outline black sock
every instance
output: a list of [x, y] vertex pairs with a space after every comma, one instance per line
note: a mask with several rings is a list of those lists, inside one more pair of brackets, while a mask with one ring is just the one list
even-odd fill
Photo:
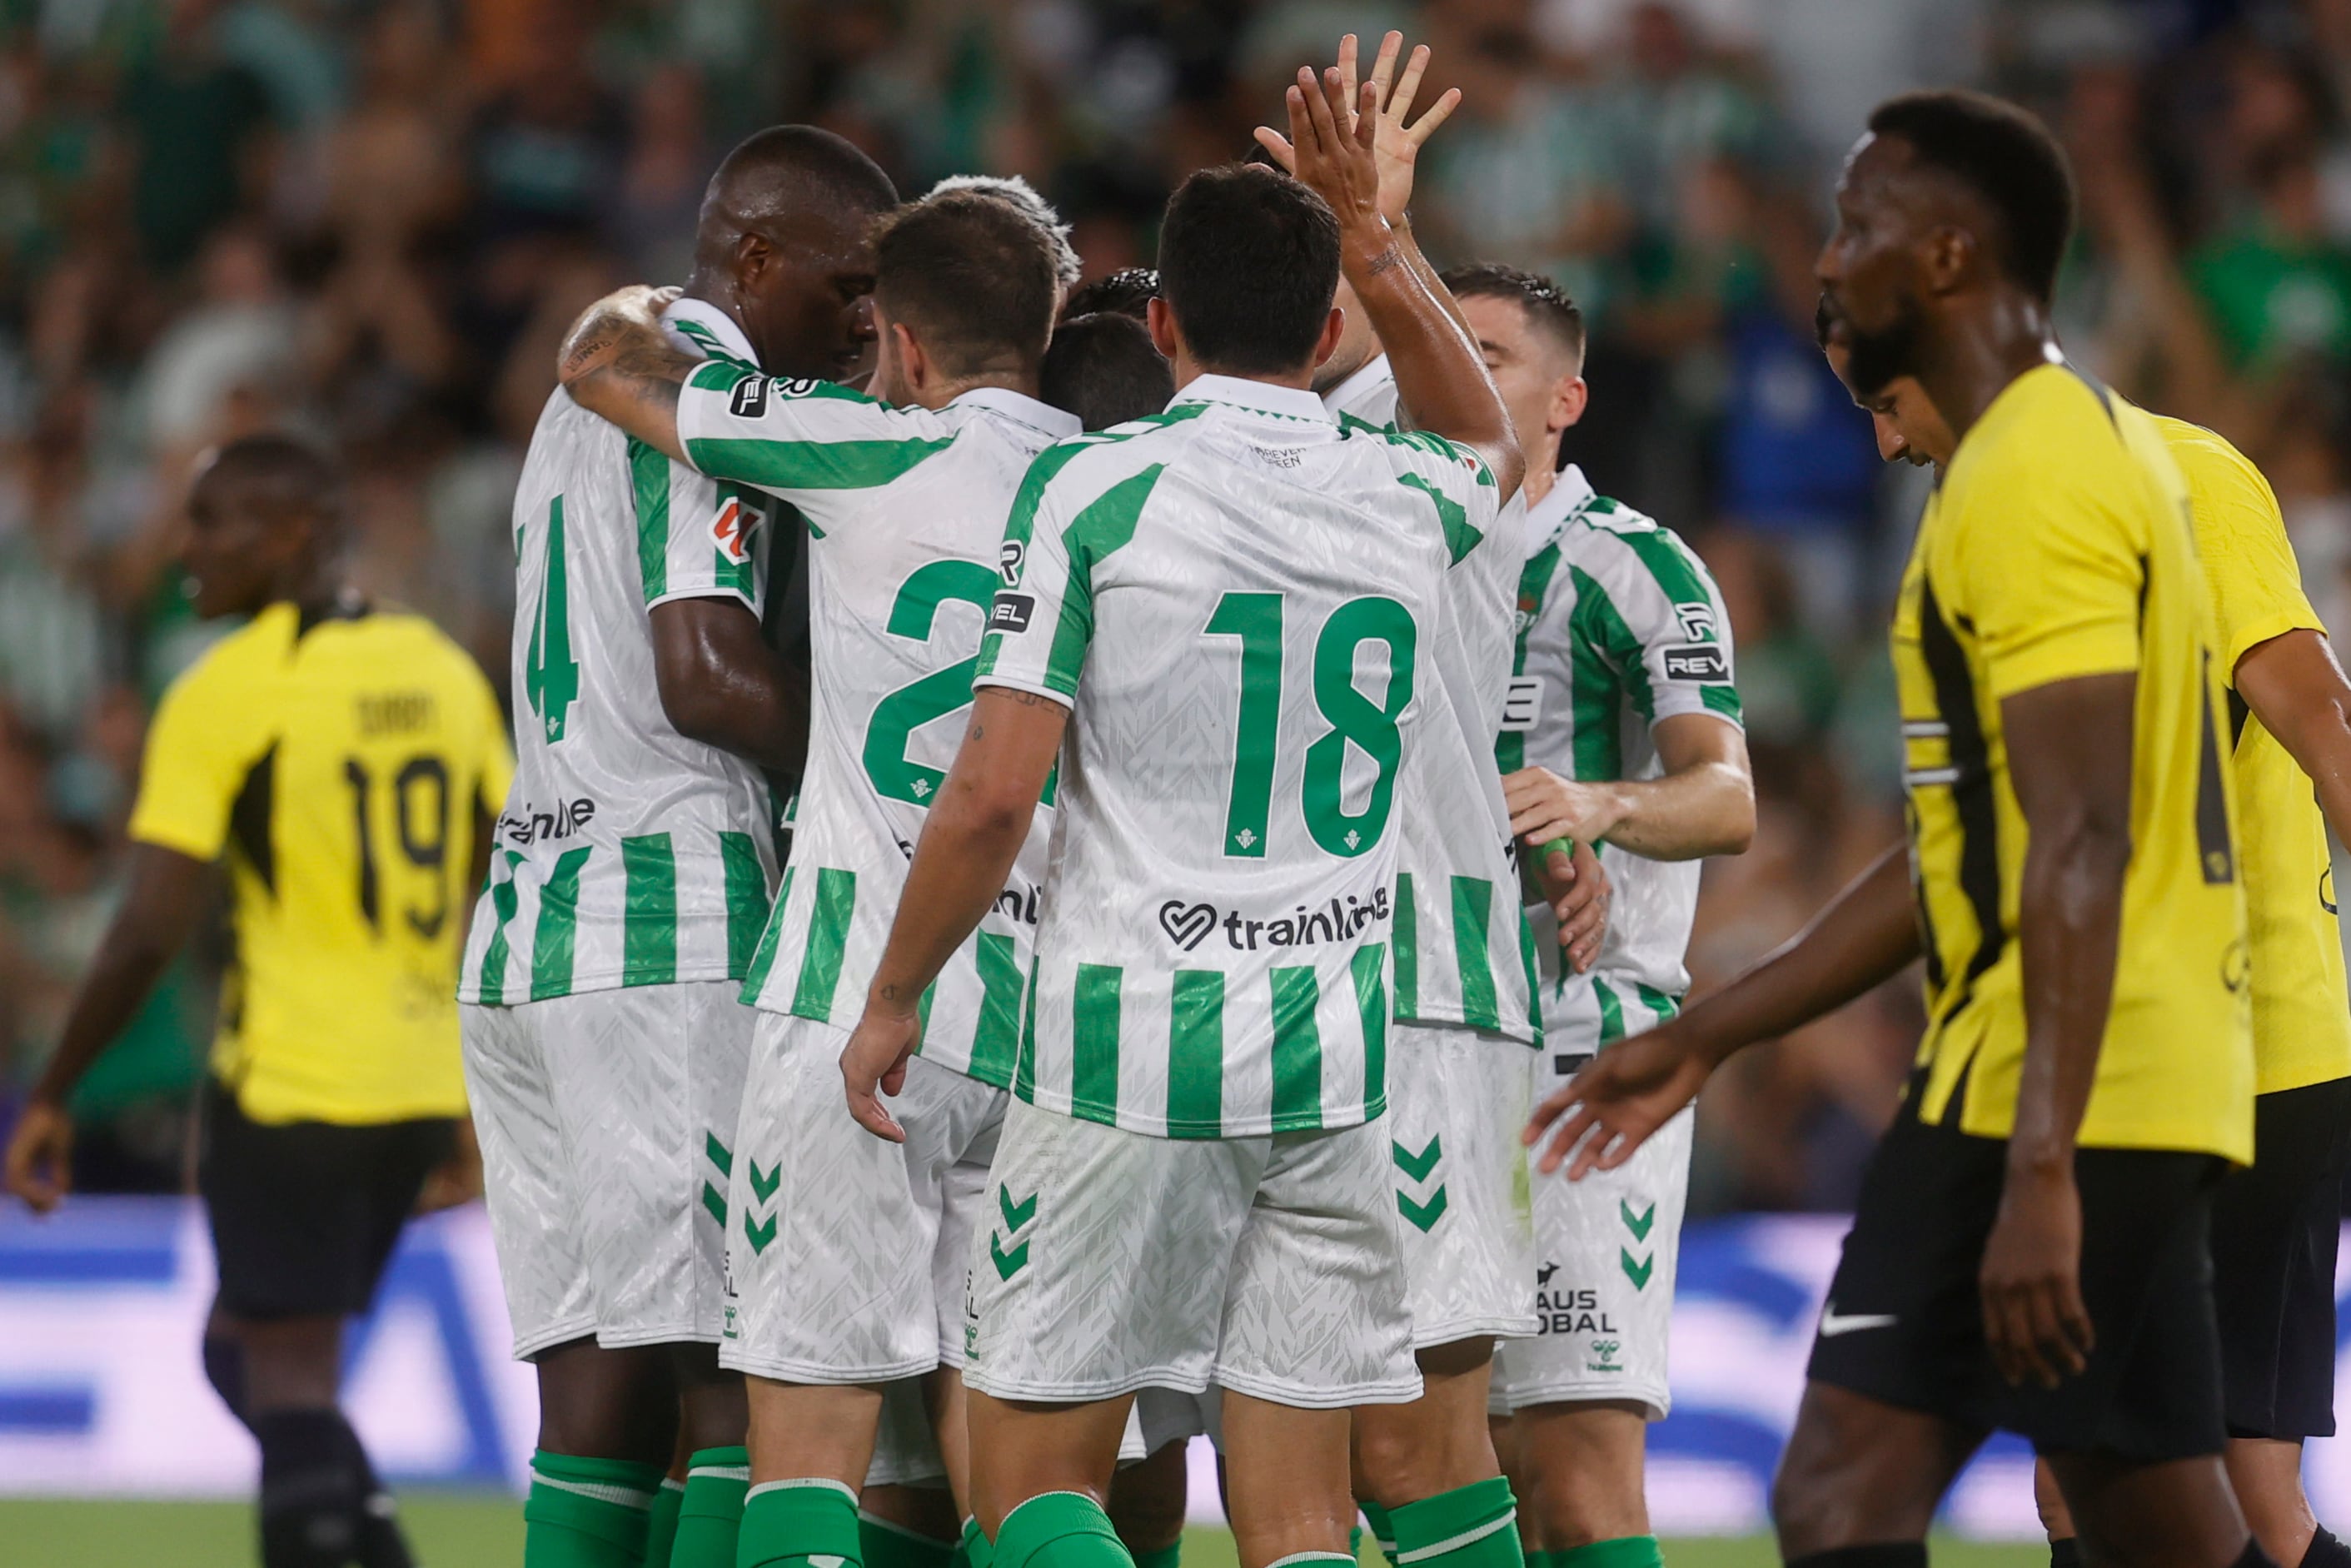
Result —
[[393, 1498], [372, 1468], [372, 1463], [353, 1432], [352, 1441], [362, 1476], [362, 1516], [360, 1528], [357, 1556], [360, 1568], [415, 1568], [413, 1556], [398, 1521]]
[[2297, 1568], [2351, 1568], [2351, 1548], [2333, 1534], [2322, 1523], [2317, 1528]]
[[2080, 1551], [2078, 1538], [2070, 1536], [2052, 1539], [2048, 1542], [2050, 1568], [2082, 1568], [2083, 1558]]
[[1928, 1553], [1924, 1541], [1886, 1542], [1835, 1548], [1800, 1555], [1787, 1560], [1784, 1568], [1927, 1568]]
[[2231, 1568], [2279, 1568], [2259, 1542], [2258, 1538], [2249, 1535], [2245, 1547]]
[[266, 1411], [256, 1415], [250, 1423], [261, 1447], [260, 1536], [264, 1568], [345, 1568], [358, 1556], [370, 1473], [360, 1443], [339, 1410], [312, 1408]]
[[246, 1406], [246, 1385], [243, 1346], [236, 1339], [225, 1335], [208, 1334], [202, 1340], [202, 1363], [205, 1375], [228, 1410], [250, 1429]]

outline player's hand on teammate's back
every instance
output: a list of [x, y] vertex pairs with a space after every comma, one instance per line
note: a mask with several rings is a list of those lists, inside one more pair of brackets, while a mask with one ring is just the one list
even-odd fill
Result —
[[71, 1115], [61, 1104], [36, 1098], [26, 1103], [9, 1139], [5, 1155], [5, 1179], [7, 1189], [25, 1202], [34, 1212], [45, 1214], [56, 1209], [70, 1187], [70, 1157], [74, 1129]]
[[[1462, 99], [1459, 89], [1448, 89], [1414, 124], [1405, 124], [1431, 56], [1426, 45], [1416, 47], [1399, 78], [1395, 73], [1404, 35], [1393, 30], [1384, 37], [1371, 73], [1375, 122], [1374, 146], [1380, 212], [1392, 225], [1405, 223], [1414, 184], [1417, 154], [1431, 134], [1448, 119]], [[1365, 98], [1357, 81], [1358, 39], [1352, 32], [1341, 39], [1336, 64], [1349, 113], [1344, 128], [1354, 131], [1354, 107]], [[1296, 154], [1290, 140], [1270, 127], [1259, 127], [1255, 137], [1283, 170], [1297, 173]]]
[[841, 1065], [849, 1108], [855, 1120], [871, 1134], [893, 1142], [905, 1142], [905, 1132], [882, 1102], [883, 1093], [893, 1097], [903, 1090], [908, 1062], [921, 1040], [921, 1019], [915, 1012], [902, 1015], [881, 1011], [869, 1004], [841, 1054]]
[[1584, 845], [1603, 841], [1622, 820], [1615, 795], [1606, 785], [1577, 782], [1541, 767], [1525, 767], [1504, 776], [1503, 789], [1513, 832], [1531, 845], [1564, 837]]
[[1578, 1180], [1593, 1170], [1613, 1170], [1623, 1165], [1656, 1133], [1695, 1099], [1715, 1064], [1670, 1021], [1648, 1032], [1623, 1040], [1594, 1055], [1569, 1084], [1538, 1103], [1521, 1138], [1530, 1146], [1547, 1141], [1537, 1164], [1544, 1174], [1555, 1174], [1565, 1165], [1568, 1179]]
[[2083, 1211], [2070, 1161], [2051, 1165], [2010, 1165], [1997, 1216], [1985, 1242], [1980, 1273], [1980, 1292], [1987, 1344], [1998, 1371], [2011, 1385], [2022, 1385], [2029, 1377], [2045, 1388], [2056, 1388], [2065, 1376], [2082, 1374], [2095, 1343], [2094, 1329], [2080, 1291]]

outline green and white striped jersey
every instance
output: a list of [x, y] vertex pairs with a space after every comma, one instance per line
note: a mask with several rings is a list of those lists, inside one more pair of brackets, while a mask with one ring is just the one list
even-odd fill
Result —
[[[511, 660], [518, 769], [494, 839], [490, 876], [473, 921], [460, 981], [460, 1000], [495, 1007], [630, 986], [737, 978], [747, 971], [767, 915], [776, 868], [768, 786], [749, 761], [678, 733], [665, 716], [656, 687], [648, 611], [671, 598], [732, 597], [762, 614], [777, 506], [756, 493], [712, 482], [628, 437], [558, 391], [541, 412], [516, 496], [517, 605]], [[730, 318], [705, 303], [680, 299], [664, 315], [673, 340], [686, 350], [750, 359], [751, 350]]]
[[[1517, 1042], [1541, 1043], [1534, 937], [1521, 905], [1517, 852], [1490, 742], [1503, 722], [1512, 667], [1515, 594], [1523, 558], [1514, 497], [1492, 548], [1479, 550], [1447, 574], [1423, 664], [1438, 677], [1422, 694], [1429, 706], [1421, 742], [1405, 758], [1394, 943], [1395, 1020], [1476, 1028]], [[1386, 357], [1383, 354], [1322, 396], [1332, 413], [1388, 429], [1396, 423], [1396, 392]]]
[[[1593, 490], [1579, 468], [1570, 465], [1547, 496], [1526, 510], [1528, 553], [1520, 581], [1517, 642], [1509, 719], [1496, 747], [1504, 772], [1533, 764], [1582, 782], [1656, 778], [1662, 771], [1650, 730], [1656, 722], [1679, 714], [1708, 714], [1740, 725], [1729, 621], [1711, 574], [1674, 532]], [[1604, 1035], [1613, 1009], [1621, 1034], [1625, 998], [1675, 1004], [1688, 988], [1685, 961], [1701, 876], [1699, 862], [1663, 862], [1603, 844], [1600, 855], [1614, 891], [1600, 957], [1587, 978], [1575, 977], [1551, 953], [1543, 964], [1545, 1027], [1557, 1037], [1564, 1018], [1596, 1018]], [[1555, 1050], [1573, 1042], [1554, 1037]]]
[[[1004, 521], [1030, 461], [1055, 440], [1080, 431], [1078, 419], [1017, 392], [975, 389], [937, 411], [893, 406], [829, 382], [788, 382], [716, 363], [697, 373], [681, 394], [677, 425], [688, 456], [702, 472], [751, 485], [793, 504], [806, 518], [813, 672], [810, 748], [795, 810], [790, 865], [745, 987], [745, 999], [763, 1009], [848, 1026], [855, 1022], [887, 938], [928, 803], [953, 761], [965, 729], [981, 632], [999, 585]], [[1053, 813], [1041, 808], [999, 901], [953, 956], [924, 999], [924, 1057], [1002, 1087], [1009, 1084], [1016, 1053], [1019, 1001], [1038, 919], [1038, 893]]]
[[1493, 476], [1468, 449], [1437, 437], [1339, 425], [1311, 393], [1230, 377], [1199, 376], [1160, 415], [1055, 445], [1030, 469], [1005, 535], [1008, 588], [998, 595], [975, 684], [1037, 692], [1072, 707], [1014, 1092], [1044, 1108], [1154, 1135], [1212, 1138], [1353, 1125], [1383, 1113], [1398, 775], [1423, 727], [1426, 651], [1445, 572], [1492, 542], [1499, 501]]

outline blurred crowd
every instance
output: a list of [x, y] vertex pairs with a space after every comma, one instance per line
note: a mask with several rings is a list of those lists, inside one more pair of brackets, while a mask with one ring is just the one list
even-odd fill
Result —
[[[2032, 103], [2058, 126], [2077, 161], [2085, 220], [2060, 299], [2068, 351], [2129, 395], [2228, 433], [2271, 475], [2322, 614], [2350, 601], [2351, 0], [0, 0], [0, 1097], [38, 1065], [111, 904], [146, 711], [211, 633], [186, 612], [172, 559], [183, 476], [206, 444], [269, 424], [311, 432], [348, 463], [360, 584], [434, 615], [503, 677], [511, 601], [507, 508], [564, 323], [616, 282], [681, 278], [703, 179], [733, 138], [778, 119], [820, 122], [862, 144], [912, 193], [951, 172], [1022, 172], [1061, 205], [1091, 276], [1149, 257], [1163, 197], [1188, 169], [1240, 155], [1299, 63], [1324, 61], [1339, 33], [1400, 26], [1436, 47], [1435, 79], [1467, 95], [1427, 153], [1414, 220], [1441, 262], [1499, 259], [1549, 271], [1582, 301], [1592, 327], [1592, 412], [1568, 446], [1600, 488], [1682, 530], [1719, 573], [1734, 621], [1762, 810], [1754, 850], [1711, 869], [1690, 966], [1702, 987], [1775, 944], [1901, 830], [1883, 612], [1925, 489], [1917, 471], [1887, 467], [1813, 347], [1812, 269], [1837, 161], [1877, 98], [1916, 85], [1973, 82]], [[1725, 1075], [1703, 1103], [1694, 1208], [1841, 1207], [1901, 1082], [1918, 1020], [1914, 986], [1903, 982]], [[189, 960], [84, 1092], [86, 1181], [169, 1187], [181, 1179], [185, 1105], [208, 1032], [215, 953]]]

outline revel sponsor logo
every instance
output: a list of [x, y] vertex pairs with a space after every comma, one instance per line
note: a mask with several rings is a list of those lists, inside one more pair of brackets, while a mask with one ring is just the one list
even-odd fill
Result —
[[1015, 538], [1008, 538], [1002, 541], [999, 549], [999, 574], [1006, 588], [1019, 587], [1025, 562], [1026, 546], [1024, 541]]
[[1391, 914], [1389, 892], [1383, 886], [1369, 900], [1352, 895], [1310, 908], [1301, 904], [1287, 915], [1264, 920], [1248, 918], [1238, 911], [1221, 910], [1212, 903], [1171, 899], [1160, 905], [1157, 918], [1167, 938], [1186, 953], [1197, 949], [1220, 927], [1231, 951], [1253, 951], [1355, 940], [1370, 925], [1388, 920]]
[[1674, 607], [1674, 612], [1686, 639], [1692, 641], [1715, 641], [1719, 636], [1713, 608], [1708, 604], [1693, 602], [1677, 602]]
[[519, 812], [511, 810], [502, 814], [497, 824], [497, 839], [518, 846], [571, 836], [585, 830], [594, 818], [598, 809], [595, 800], [585, 797], [570, 801], [558, 801], [549, 810], [537, 810], [526, 804]]
[[1727, 682], [1729, 678], [1728, 660], [1719, 644], [1699, 643], [1667, 648], [1663, 651], [1663, 666], [1668, 679], [1710, 683]]
[[729, 400], [729, 412], [735, 417], [747, 419], [760, 418], [767, 413], [769, 392], [769, 381], [765, 377], [752, 376], [738, 382], [734, 388]]
[[995, 597], [987, 630], [1018, 633], [1026, 632], [1030, 624], [1035, 604], [1034, 596], [1009, 592], [999, 592]]

